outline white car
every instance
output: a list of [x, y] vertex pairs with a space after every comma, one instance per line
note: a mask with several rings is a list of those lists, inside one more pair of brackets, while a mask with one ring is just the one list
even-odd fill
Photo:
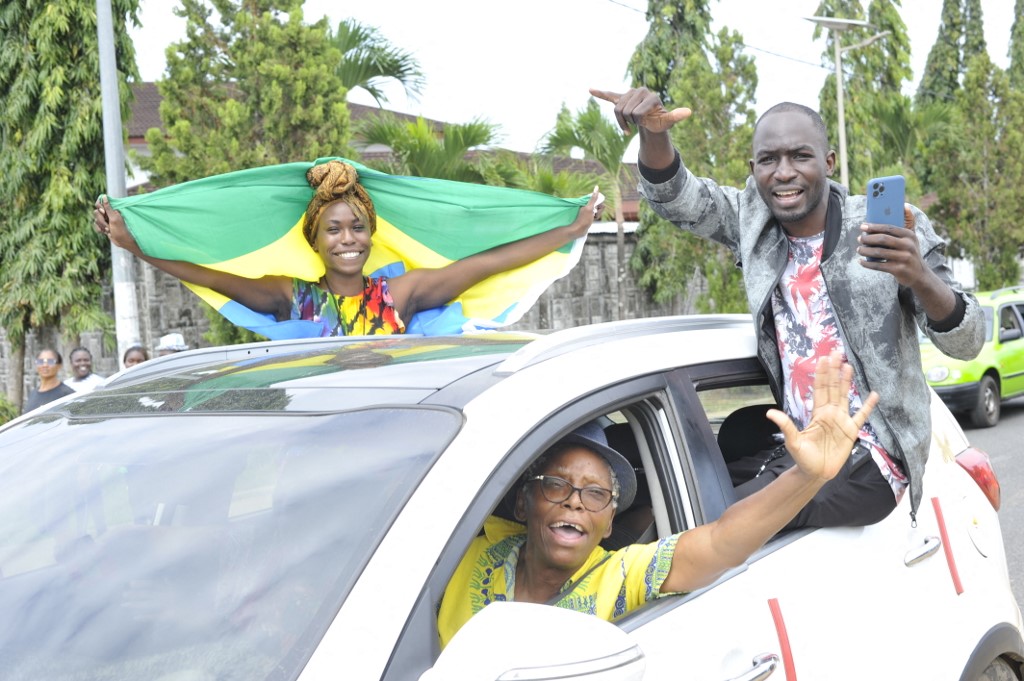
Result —
[[932, 396], [933, 437], [921, 508], [912, 524], [907, 497], [886, 520], [870, 527], [786, 531], [707, 589], [653, 601], [615, 623], [539, 604], [495, 603], [475, 616], [441, 653], [435, 619], [439, 598], [465, 549], [537, 454], [585, 420], [601, 419], [612, 444], [635, 462], [640, 489], [635, 505], [616, 519], [615, 542], [647, 541], [716, 519], [735, 498], [727, 459], [757, 448], [758, 424], [743, 419], [772, 401], [755, 350], [751, 317], [736, 315], [645, 319], [596, 325], [540, 336], [515, 332], [449, 337], [402, 336], [277, 342], [192, 351], [155, 359], [108, 379], [108, 384], [0, 429], [0, 663], [3, 679], [273, 680], [623, 679], [1019, 679], [1024, 649], [1020, 611], [1011, 593], [998, 517], [999, 487], [985, 454], [973, 448], [941, 401]]

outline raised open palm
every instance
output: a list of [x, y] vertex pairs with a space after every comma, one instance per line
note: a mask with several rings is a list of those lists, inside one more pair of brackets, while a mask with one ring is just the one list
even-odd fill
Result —
[[811, 421], [803, 431], [799, 431], [790, 418], [780, 410], [769, 410], [767, 416], [779, 427], [785, 438], [786, 448], [803, 472], [819, 479], [830, 480], [839, 472], [852, 450], [860, 430], [878, 401], [878, 394], [872, 391], [865, 400], [862, 407], [852, 417], [849, 413], [849, 394], [853, 372], [852, 367], [842, 363], [840, 353], [833, 353], [829, 356], [819, 359], [815, 370]]

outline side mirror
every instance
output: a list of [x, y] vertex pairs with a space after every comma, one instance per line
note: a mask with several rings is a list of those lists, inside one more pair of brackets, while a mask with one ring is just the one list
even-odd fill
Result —
[[[458, 631], [441, 654], [434, 667], [421, 675], [420, 681], [470, 681], [527, 678], [532, 680], [598, 677], [607, 681], [641, 681], [645, 670], [644, 654], [620, 628], [595, 616], [546, 605], [497, 601], [482, 609]], [[527, 669], [529, 675], [521, 676]]]
[[1022, 331], [1018, 328], [1014, 328], [1010, 329], [1004, 329], [1000, 330], [999, 337], [1000, 343], [1018, 339], [1022, 337]]

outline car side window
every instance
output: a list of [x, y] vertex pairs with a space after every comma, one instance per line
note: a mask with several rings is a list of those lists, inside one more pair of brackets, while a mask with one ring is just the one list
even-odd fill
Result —
[[1022, 333], [1019, 316], [1015, 305], [1006, 305], [1000, 309], [1000, 340], [1004, 342], [1014, 341], [1021, 338]]
[[534, 459], [564, 435], [586, 422], [596, 420], [601, 424], [610, 446], [621, 452], [633, 466], [638, 488], [634, 503], [612, 523], [613, 534], [603, 544], [606, 548], [658, 539], [685, 527], [679, 488], [669, 452], [674, 450], [673, 435], [667, 425], [672, 404], [663, 375], [653, 374], [584, 397], [529, 429], [515, 448], [509, 451], [491, 477], [491, 484], [481, 489], [456, 529], [422, 593], [406, 631], [398, 645], [385, 680], [404, 678], [401, 669], [421, 668], [439, 655], [437, 617], [444, 592], [475, 538], [483, 534], [485, 522], [501, 526], [493, 517], [514, 520], [514, 504], [520, 478]]
[[1000, 310], [1000, 329], [1004, 331], [1009, 330], [1019, 329], [1017, 318], [1013, 306], [1006, 306]]
[[698, 392], [734, 487], [753, 478], [765, 461], [771, 458], [775, 449], [782, 441], [777, 426], [766, 417], [766, 410], [777, 407], [767, 384], [716, 387]]

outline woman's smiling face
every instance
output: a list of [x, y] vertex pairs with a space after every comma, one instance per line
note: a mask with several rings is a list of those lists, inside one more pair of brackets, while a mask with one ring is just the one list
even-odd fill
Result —
[[329, 205], [321, 214], [316, 235], [315, 248], [328, 269], [344, 272], [361, 272], [368, 258], [372, 244], [370, 229], [355, 214], [346, 202], [339, 200]]

